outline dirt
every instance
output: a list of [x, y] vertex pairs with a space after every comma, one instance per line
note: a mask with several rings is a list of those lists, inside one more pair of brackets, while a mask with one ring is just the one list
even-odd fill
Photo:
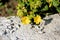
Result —
[[16, 10], [17, 2], [16, 0], [1, 0], [0, 2], [2, 2], [2, 7], [0, 7], [0, 16], [5, 16], [16, 15], [17, 9]]

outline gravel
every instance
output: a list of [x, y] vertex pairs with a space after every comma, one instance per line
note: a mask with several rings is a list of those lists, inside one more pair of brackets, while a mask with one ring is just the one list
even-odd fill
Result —
[[15, 16], [11, 16], [6, 18], [7, 17], [0, 17], [0, 40], [60, 40], [60, 16], [58, 14], [54, 14], [54, 15], [47, 16], [43, 19], [42, 24], [41, 22], [38, 26], [36, 25], [30, 25], [32, 24], [24, 25], [22, 24], [20, 18]]

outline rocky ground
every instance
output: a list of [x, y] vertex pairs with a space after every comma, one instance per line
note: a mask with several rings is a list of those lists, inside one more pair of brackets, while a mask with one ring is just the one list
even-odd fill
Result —
[[55, 15], [51, 15], [44, 18], [42, 23], [41, 24], [37, 26], [38, 25], [34, 25], [28, 24], [30, 25], [24, 25], [22, 24], [20, 19], [19, 18], [15, 16], [11, 16], [6, 18], [4, 17], [0, 17], [0, 40], [60, 40], [60, 16], [57, 14], [53, 14]]

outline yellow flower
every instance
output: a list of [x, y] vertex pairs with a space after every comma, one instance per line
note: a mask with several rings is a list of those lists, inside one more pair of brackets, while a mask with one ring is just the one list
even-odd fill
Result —
[[40, 16], [38, 14], [35, 18], [34, 16], [34, 21], [36, 24], [40, 24], [38, 23], [42, 22], [42, 20]]
[[25, 16], [21, 18], [23, 24], [29, 24], [30, 23], [30, 19], [26, 16]]

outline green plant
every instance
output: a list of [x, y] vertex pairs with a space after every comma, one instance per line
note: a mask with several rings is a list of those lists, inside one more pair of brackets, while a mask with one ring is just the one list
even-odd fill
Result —
[[38, 14], [34, 14], [38, 11], [37, 8], [40, 7], [41, 7], [42, 2], [39, 0], [18, 0], [18, 3], [17, 10], [18, 8], [17, 15], [20, 17], [26, 16], [30, 18], [29, 19], [35, 18], [33, 17], [37, 15]]
[[59, 13], [60, 11], [60, 4], [59, 0], [17, 0], [18, 4], [16, 8], [17, 8], [17, 16], [21, 17], [26, 16], [30, 18], [31, 19], [33, 19], [35, 16], [40, 15], [42, 18], [47, 15], [48, 12], [48, 15], [56, 13]]

